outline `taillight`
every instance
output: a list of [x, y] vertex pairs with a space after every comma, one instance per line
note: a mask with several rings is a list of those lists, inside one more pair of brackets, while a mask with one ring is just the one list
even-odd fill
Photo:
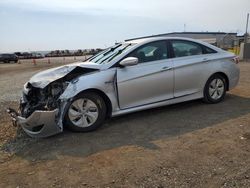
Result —
[[238, 64], [239, 62], [239, 57], [237, 56], [232, 59], [234, 63]]

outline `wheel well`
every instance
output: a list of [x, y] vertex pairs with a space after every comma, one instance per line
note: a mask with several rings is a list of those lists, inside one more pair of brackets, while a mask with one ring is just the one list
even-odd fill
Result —
[[78, 94], [76, 95], [80, 95], [81, 93], [88, 92], [93, 92], [97, 94], [102, 97], [106, 105], [107, 109], [106, 118], [110, 118], [112, 114], [112, 105], [110, 100], [106, 94], [102, 91], [97, 89], [88, 89], [86, 90], [85, 90], [81, 92]]
[[226, 83], [226, 91], [230, 90], [229, 89], [229, 81], [228, 77], [225, 73], [221, 72], [218, 72], [212, 75], [212, 76], [216, 75], [220, 75], [221, 76], [225, 79]]

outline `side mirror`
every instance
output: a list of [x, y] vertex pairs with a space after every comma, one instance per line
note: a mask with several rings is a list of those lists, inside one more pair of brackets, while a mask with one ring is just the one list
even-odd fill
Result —
[[128, 57], [124, 59], [119, 63], [119, 64], [124, 67], [129, 66], [137, 65], [138, 63], [138, 58], [134, 57]]

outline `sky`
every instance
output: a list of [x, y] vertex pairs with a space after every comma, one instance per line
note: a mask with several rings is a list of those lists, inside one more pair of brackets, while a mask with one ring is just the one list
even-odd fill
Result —
[[185, 31], [210, 31], [237, 32], [242, 35], [245, 32], [246, 18], [247, 13], [250, 12], [250, 0], [166, 0], [0, 0], [0, 52], [33, 51], [37, 51], [61, 49], [73, 49], [104, 48], [129, 38], [179, 31], [184, 31], [184, 24], [186, 25]]

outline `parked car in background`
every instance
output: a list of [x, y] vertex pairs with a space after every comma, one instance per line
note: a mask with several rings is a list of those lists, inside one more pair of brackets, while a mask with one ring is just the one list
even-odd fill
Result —
[[43, 57], [45, 56], [40, 53], [33, 52], [33, 53], [26, 52], [20, 53], [22, 52], [16, 52], [15, 54], [17, 55], [19, 59], [34, 59], [45, 58]]
[[32, 58], [36, 59], [45, 58], [43, 57], [45, 56], [40, 53], [32, 53]]
[[24, 54], [23, 52], [21, 57], [20, 55], [20, 58], [25, 59], [32, 59], [32, 54], [28, 52], [24, 52]]
[[8, 63], [12, 62], [17, 63], [18, 61], [18, 56], [14, 54], [0, 54], [0, 62]]
[[18, 57], [18, 59], [25, 59], [24, 54], [26, 53], [19, 52], [15, 52], [15, 55], [19, 56]]
[[196, 40], [181, 38], [159, 37], [145, 39], [133, 40], [118, 44], [105, 50], [90, 58], [85, 62], [79, 62], [47, 70], [34, 75], [24, 86], [23, 94], [20, 103], [20, 113], [10, 109], [8, 110], [16, 124], [21, 125], [25, 132], [32, 137], [46, 137], [61, 132], [66, 127], [74, 131], [88, 132], [96, 129], [103, 124], [106, 118], [112, 117], [141, 110], [197, 99], [202, 99], [207, 103], [214, 104], [220, 102], [224, 99], [226, 92], [233, 88], [238, 84], [239, 76], [238, 60], [234, 54], [225, 51], [212, 45]]

